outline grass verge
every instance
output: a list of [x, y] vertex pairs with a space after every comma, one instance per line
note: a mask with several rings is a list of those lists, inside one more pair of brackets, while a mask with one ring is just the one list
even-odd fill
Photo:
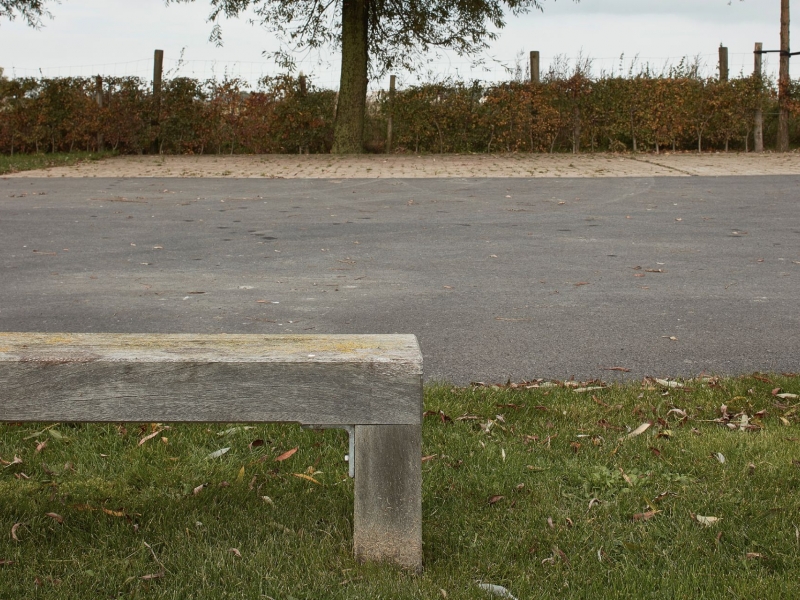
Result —
[[115, 152], [108, 151], [104, 152], [83, 152], [40, 154], [30, 154], [0, 155], [0, 175], [22, 171], [73, 165], [87, 161], [95, 161], [114, 156]]
[[[353, 486], [342, 458], [347, 444], [344, 433], [305, 431], [296, 426], [150, 425], [0, 425], [0, 598], [490, 598], [477, 582], [505, 586], [516, 598], [800, 598], [800, 432], [797, 409], [800, 377], [758, 376], [663, 383], [653, 380], [580, 391], [568, 383], [462, 388], [440, 385], [426, 387], [423, 438], [424, 574], [415, 577], [384, 566], [356, 564], [351, 556]], [[295, 447], [298, 451], [283, 460], [275, 460]]]

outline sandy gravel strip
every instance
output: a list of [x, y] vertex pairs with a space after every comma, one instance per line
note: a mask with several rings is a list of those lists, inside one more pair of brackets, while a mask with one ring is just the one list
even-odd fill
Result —
[[335, 179], [356, 178], [458, 178], [499, 177], [522, 178], [549, 177], [662, 177], [757, 175], [785, 175], [800, 174], [800, 152], [785, 154], [672, 154], [668, 153], [627, 155], [604, 154], [558, 155], [539, 154], [409, 155], [316, 155], [126, 156], [71, 166], [28, 171], [4, 176], [17, 178], [32, 177], [219, 177], [242, 178], [317, 178]]

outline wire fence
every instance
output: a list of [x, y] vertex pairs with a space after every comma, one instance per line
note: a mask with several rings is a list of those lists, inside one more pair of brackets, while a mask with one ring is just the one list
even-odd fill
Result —
[[[580, 64], [589, 67], [590, 76], [630, 76], [646, 70], [653, 74], [668, 74], [671, 69], [682, 64], [696, 66], [699, 75], [707, 77], [717, 76], [718, 70], [718, 53], [678, 57], [661, 57], [630, 55], [611, 57], [576, 56], [572, 57], [562, 54], [544, 55], [540, 57], [541, 72], [544, 76], [551, 68], [571, 72]], [[488, 83], [512, 80], [527, 80], [531, 77], [527, 53], [521, 52], [509, 59], [483, 55], [472, 61], [459, 57], [452, 59], [441, 55], [429, 60], [417, 72], [396, 72], [399, 86], [450, 79], [469, 81], [477, 80]], [[219, 80], [236, 78], [246, 82], [249, 87], [255, 89], [262, 78], [286, 73], [273, 61], [243, 61], [188, 59], [172, 59], [164, 57], [164, 78], [187, 77], [199, 80]], [[33, 68], [8, 65], [4, 75], [16, 78], [92, 77], [98, 75], [117, 77], [138, 77], [149, 81], [153, 75], [153, 58], [149, 57], [130, 61], [41, 67]], [[309, 59], [298, 61], [295, 68], [306, 74], [318, 88], [337, 89], [339, 84], [338, 56], [331, 56], [328, 61]], [[747, 76], [754, 71], [753, 53], [729, 53], [729, 72], [731, 77]], [[769, 60], [769, 55], [764, 55], [764, 76], [777, 79], [778, 60]], [[370, 82], [370, 91], [388, 89], [388, 73], [385, 77]], [[796, 70], [800, 70], [800, 61], [796, 61]]]

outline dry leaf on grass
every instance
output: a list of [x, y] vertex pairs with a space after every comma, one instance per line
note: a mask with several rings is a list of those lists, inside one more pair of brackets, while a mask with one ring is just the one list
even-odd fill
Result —
[[775, 396], [782, 399], [788, 399], [792, 400], [800, 398], [799, 394], [787, 393], [779, 393]]
[[241, 552], [236, 548], [230, 548], [229, 551], [231, 553], [236, 557], [238, 558], [242, 558]]
[[[680, 383], [676, 381], [671, 381], [663, 379], [656, 378], [655, 381], [660, 385], [664, 387], [672, 388], [676, 388], [680, 387]], [[671, 338], [669, 339], [673, 339], [675, 338]]]
[[228, 447], [225, 447], [211, 453], [206, 458], [212, 460], [220, 457], [228, 452], [232, 448]]
[[35, 453], [38, 453], [42, 451], [47, 445], [47, 440], [44, 441], [39, 443], [38, 443], [36, 447]]
[[118, 517], [125, 517], [126, 515], [124, 511], [114, 511], [103, 507], [102, 510], [105, 513], [111, 516]]
[[488, 503], [491, 505], [496, 503], [504, 499], [504, 495], [494, 495], [490, 497], [489, 496]]
[[497, 585], [493, 584], [481, 583], [477, 583], [478, 587], [484, 591], [492, 595], [510, 600], [517, 600], [509, 591], [508, 589], [502, 586]]
[[0, 459], [0, 464], [5, 465], [3, 466], [8, 467], [17, 464], [22, 464], [23, 462], [21, 458], [15, 455], [12, 461], [6, 461], [1, 458]]
[[649, 520], [655, 516], [659, 511], [652, 510], [645, 512], [641, 513], [637, 513], [633, 515], [633, 521], [645, 521]]
[[0, 566], [5, 565], [10, 565], [8, 566], [15, 564], [14, 561], [5, 559], [0, 559]]
[[17, 532], [22, 523], [16, 523], [12, 526], [11, 531], [11, 537], [14, 541], [18, 542], [20, 541], [17, 535]]
[[710, 527], [715, 525], [722, 519], [721, 517], [707, 516], [698, 515], [690, 512], [691, 518], [697, 522], [697, 523], [706, 527]]
[[159, 435], [163, 431], [170, 429], [169, 425], [159, 429], [158, 429], [152, 433], [146, 436], [139, 440], [137, 446], [140, 446]]
[[299, 447], [295, 447], [295, 448], [289, 450], [283, 453], [277, 457], [275, 458], [275, 462], [281, 462], [286, 460], [292, 456], [298, 451]]
[[645, 432], [649, 428], [653, 425], [649, 422], [645, 422], [625, 436], [621, 439], [631, 439], [640, 435]]
[[56, 513], [52, 512], [45, 513], [45, 515], [51, 518], [60, 524], [63, 524], [64, 520], [64, 518], [60, 515]]
[[292, 475], [298, 478], [300, 478], [314, 483], [318, 485], [322, 484], [311, 476], [303, 473], [293, 473]]

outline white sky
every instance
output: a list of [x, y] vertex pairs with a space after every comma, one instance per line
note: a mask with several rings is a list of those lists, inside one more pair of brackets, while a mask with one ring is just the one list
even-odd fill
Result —
[[[490, 80], [509, 78], [499, 63], [513, 67], [516, 56], [523, 52], [522, 66], [527, 64], [527, 51], [540, 50], [544, 71], [552, 57], [560, 54], [573, 59], [580, 54], [593, 58], [594, 71], [619, 69], [620, 55], [625, 54], [625, 69], [636, 55], [660, 69], [666, 62], [677, 62], [682, 56], [699, 56], [710, 74], [716, 71], [718, 46], [722, 43], [729, 48], [731, 74], [753, 71], [753, 43], [763, 41], [765, 49], [778, 49], [780, 0], [582, 0], [578, 3], [567, 0], [544, 0], [544, 14], [537, 11], [520, 17], [509, 16], [506, 27], [486, 55], [489, 71], [472, 70], [467, 59], [451, 56], [436, 58], [430, 68], [436, 78], [449, 75]], [[219, 48], [207, 41], [210, 27], [206, 20], [209, 9], [208, 0], [196, 0], [195, 4], [165, 6], [163, 0], [65, 0], [51, 8], [54, 17], [40, 30], [31, 30], [20, 21], [0, 23], [0, 64], [9, 76], [44, 76], [135, 75], [151, 78], [153, 49], [165, 50], [165, 71], [203, 78], [229, 73], [255, 82], [260, 75], [279, 72], [270, 59], [262, 56], [262, 51], [273, 52], [279, 45], [267, 32], [243, 19], [223, 22], [224, 47]], [[321, 65], [317, 55], [300, 57], [302, 70], [312, 74], [315, 84], [336, 88], [339, 74], [338, 55], [326, 51]], [[778, 55], [765, 55], [768, 71], [777, 71]], [[800, 56], [793, 59], [792, 76], [800, 78]], [[796, 24], [791, 28], [796, 47], [800, 47], [800, 30]], [[414, 81], [414, 76], [398, 72], [400, 84]], [[185, 61], [179, 72], [175, 66], [183, 48]], [[385, 81], [372, 82], [373, 87], [387, 86]], [[792, 8], [799, 11], [800, 2], [794, 1]]]

